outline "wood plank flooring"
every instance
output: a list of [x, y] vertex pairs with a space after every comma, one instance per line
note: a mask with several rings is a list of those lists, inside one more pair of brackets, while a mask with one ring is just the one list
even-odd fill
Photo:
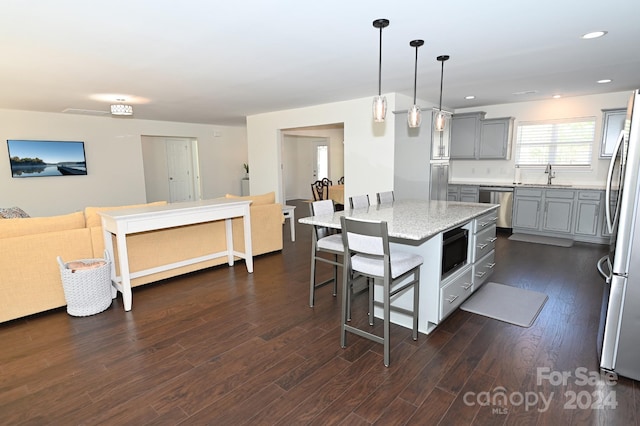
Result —
[[[572, 249], [510, 241], [502, 234], [497, 242], [497, 265], [492, 281], [545, 292], [550, 298], [532, 328], [522, 328], [458, 310], [429, 336], [423, 335], [414, 343], [409, 329], [392, 326], [391, 367], [383, 367], [381, 346], [349, 334], [347, 349], [339, 347], [339, 301], [330, 295], [330, 286], [318, 290], [314, 309], [308, 307], [310, 228], [296, 223], [297, 242], [290, 242], [288, 222], [284, 227], [284, 250], [255, 258], [254, 274], [248, 274], [242, 262], [231, 268], [223, 266], [134, 289], [133, 311], [123, 312], [121, 297], [102, 314], [84, 318], [69, 317], [63, 309], [0, 324], [0, 425], [161, 425], [165, 424], [260, 425], [473, 425], [559, 425], [637, 425], [640, 420], [640, 383], [621, 377], [611, 386], [596, 374], [589, 382], [579, 378], [582, 372], [597, 372], [596, 343], [602, 284], [594, 263], [607, 251], [605, 246], [575, 244]], [[354, 299], [354, 321], [366, 321], [366, 295]], [[307, 216], [307, 204], [297, 202], [296, 217]], [[331, 269], [322, 265], [320, 271], [328, 276]], [[563, 382], [557, 378], [563, 374], [572, 374]]]

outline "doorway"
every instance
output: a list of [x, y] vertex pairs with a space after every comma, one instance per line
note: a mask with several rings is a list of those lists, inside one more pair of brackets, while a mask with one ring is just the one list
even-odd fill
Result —
[[197, 140], [193, 138], [174, 137], [142, 136], [142, 144], [143, 162], [147, 202], [160, 201], [178, 202], [193, 201], [201, 199], [200, 177], [199, 177]]
[[342, 123], [330, 125], [281, 130], [281, 191], [284, 201], [298, 199], [308, 199], [312, 197], [310, 184], [327, 176], [334, 183], [344, 175], [344, 128]]

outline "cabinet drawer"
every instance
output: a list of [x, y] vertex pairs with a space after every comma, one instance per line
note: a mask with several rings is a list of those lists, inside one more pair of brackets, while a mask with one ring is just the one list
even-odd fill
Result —
[[495, 210], [488, 213], [477, 218], [474, 222], [474, 226], [473, 233], [477, 233], [492, 226], [496, 224], [498, 218], [497, 211]]
[[543, 190], [541, 189], [529, 188], [516, 188], [515, 191], [515, 196], [536, 197], [542, 197]]
[[461, 193], [470, 194], [474, 194], [478, 193], [479, 189], [479, 187], [477, 186], [473, 186], [463, 185], [461, 186], [460, 187], [460, 191]]
[[488, 253], [495, 249], [495, 241], [497, 240], [496, 233], [496, 228], [495, 224], [481, 231], [475, 236], [475, 241], [472, 259], [474, 263]]
[[473, 265], [473, 269], [474, 291], [475, 291], [492, 275], [495, 265], [495, 250], [493, 250], [479, 260]]
[[597, 191], [580, 191], [578, 194], [578, 198], [582, 200], [594, 200], [599, 201], [601, 198], [601, 192]]
[[439, 319], [442, 320], [447, 316], [465, 300], [469, 297], [473, 290], [472, 269], [470, 266], [465, 272], [451, 281], [440, 289], [440, 312]]
[[545, 197], [548, 198], [574, 199], [575, 193], [573, 190], [553, 190], [547, 189], [545, 193]]

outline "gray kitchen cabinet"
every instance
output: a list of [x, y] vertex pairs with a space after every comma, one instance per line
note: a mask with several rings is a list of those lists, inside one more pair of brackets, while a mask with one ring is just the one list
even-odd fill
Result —
[[509, 159], [511, 152], [511, 143], [514, 119], [513, 117], [507, 117], [503, 118], [497, 118], [481, 120], [481, 131], [479, 149], [477, 150], [479, 159]]
[[514, 233], [518, 228], [526, 230], [538, 230], [540, 226], [540, 212], [543, 200], [543, 189], [526, 188], [516, 188], [514, 193], [513, 216], [513, 223]]
[[606, 224], [604, 218], [604, 191], [588, 189], [564, 189], [549, 187], [540, 188], [532, 187], [519, 187], [514, 190], [513, 221], [513, 232], [568, 238], [578, 241], [603, 244], [607, 243], [609, 238], [606, 232]]
[[460, 185], [450, 184], [448, 185], [447, 194], [447, 200], [450, 201], [460, 201]]
[[479, 201], [479, 187], [476, 185], [460, 185], [460, 194], [459, 201], [465, 202], [469, 202], [478, 203]]
[[447, 192], [447, 200], [450, 201], [472, 202], [476, 203], [479, 202], [479, 187], [476, 185], [454, 184], [449, 184]]
[[541, 230], [545, 231], [567, 233], [571, 233], [572, 229], [572, 218], [574, 203], [575, 192], [571, 190], [550, 190], [548, 188], [545, 192], [544, 201], [545, 210], [544, 211], [544, 217]]
[[574, 228], [574, 233], [577, 235], [581, 235], [594, 237], [598, 235], [600, 223], [601, 199], [601, 191], [579, 191], [578, 194], [576, 206], [576, 218]]
[[451, 122], [451, 136], [450, 159], [509, 159], [511, 152], [511, 142], [513, 130], [514, 117], [485, 119], [486, 112], [470, 112], [472, 113], [453, 114]]
[[450, 135], [451, 139], [450, 146], [450, 159], [475, 159], [477, 155], [477, 147], [479, 146], [481, 130], [481, 121], [484, 117], [486, 113], [482, 112], [473, 112], [469, 113], [455, 114], [451, 117]]
[[430, 165], [431, 170], [430, 185], [430, 200], [448, 200], [448, 180], [449, 174], [448, 170], [449, 166], [448, 163], [434, 163]]
[[624, 108], [618, 108], [614, 109], [602, 109], [602, 137], [600, 149], [600, 158], [611, 158], [617, 140], [624, 126], [627, 110]]
[[441, 112], [447, 116], [446, 125], [443, 131], [436, 130], [435, 125], [435, 121], [439, 111], [433, 109], [432, 113], [431, 130], [432, 128], [431, 154], [431, 160], [448, 160], [450, 157], [451, 124], [451, 114], [445, 111]]

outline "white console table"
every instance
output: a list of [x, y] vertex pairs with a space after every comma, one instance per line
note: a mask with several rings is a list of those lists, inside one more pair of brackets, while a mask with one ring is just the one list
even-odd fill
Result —
[[[105, 248], [115, 262], [114, 249], [111, 235], [115, 235], [118, 249], [118, 262], [120, 270], [120, 277], [116, 276], [115, 263], [111, 267], [112, 282], [116, 289], [122, 293], [125, 312], [131, 310], [132, 302], [131, 279], [204, 261], [226, 256], [230, 267], [234, 264], [234, 256], [245, 259], [247, 269], [249, 273], [253, 273], [253, 265], [250, 220], [250, 201], [220, 198], [218, 199], [153, 206], [100, 212], [102, 223]], [[226, 250], [220, 252], [140, 271], [131, 272], [129, 268], [126, 236], [130, 234], [187, 225], [214, 221], [225, 220], [226, 236]], [[233, 247], [232, 222], [233, 217], [243, 217], [245, 252], [236, 252]]]
[[282, 207], [283, 215], [286, 219], [284, 220], [289, 219], [290, 223], [290, 233], [291, 241], [295, 243], [295, 214], [294, 209], [295, 211], [296, 206], [284, 205]]

